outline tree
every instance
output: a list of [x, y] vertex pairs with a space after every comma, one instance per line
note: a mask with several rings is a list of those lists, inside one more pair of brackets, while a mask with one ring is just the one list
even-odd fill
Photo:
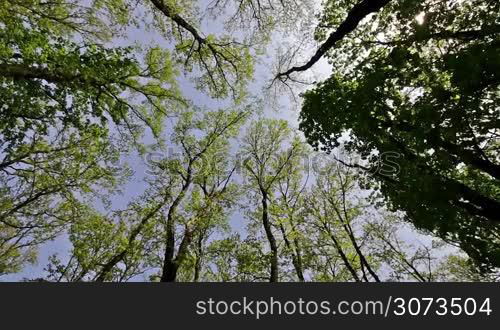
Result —
[[300, 160], [303, 159], [304, 151], [304, 146], [297, 136], [293, 137], [292, 132], [284, 120], [262, 119], [255, 122], [248, 128], [247, 132], [242, 141], [243, 152], [245, 159], [244, 167], [245, 169], [245, 176], [248, 180], [248, 184], [251, 191], [261, 199], [261, 223], [268, 241], [271, 253], [269, 282], [277, 282], [279, 279], [279, 252], [278, 243], [273, 227], [277, 225], [271, 218], [270, 205], [273, 205], [276, 191], [278, 187], [279, 182], [286, 177], [292, 166], [300, 166]]
[[37, 245], [53, 238], [68, 227], [71, 222], [78, 217], [81, 209], [85, 204], [85, 199], [89, 200], [106, 192], [112, 193], [120, 180], [125, 178], [127, 173], [126, 169], [115, 166], [119, 150], [108, 141], [103, 141], [101, 129], [95, 127], [91, 127], [77, 135], [60, 132], [53, 138], [47, 141], [37, 135], [33, 135], [31, 141], [17, 148], [8, 162], [4, 162], [0, 175], [1, 188], [0, 193], [0, 273], [14, 272], [22, 266], [23, 261], [34, 261]]
[[[439, 257], [439, 254], [448, 253], [449, 246], [445, 242], [438, 238], [423, 236], [417, 231], [408, 227], [398, 215], [387, 212], [382, 212], [383, 216], [379, 219], [369, 221], [365, 224], [364, 229], [369, 235], [369, 246], [374, 251], [373, 256], [381, 261], [381, 267], [389, 270], [387, 277], [389, 281], [409, 281], [428, 282], [437, 281], [440, 273], [444, 278], [448, 278], [449, 274], [440, 270], [442, 263], [446, 262], [444, 257]], [[414, 236], [412, 240], [402, 238], [410, 235]]]
[[[220, 111], [209, 113], [197, 121], [190, 118], [193, 114], [189, 114], [179, 122], [176, 134], [173, 139], [182, 146], [182, 158], [180, 164], [173, 164], [172, 169], [182, 177], [182, 184], [167, 213], [165, 226], [166, 242], [162, 270], [161, 281], [175, 281], [178, 269], [191, 243], [195, 224], [185, 223], [185, 228], [182, 240], [175, 256], [176, 216], [177, 209], [196, 178], [195, 167], [206, 154], [212, 153], [219, 148], [228, 148], [228, 139], [236, 135], [247, 114], [246, 112], [230, 112]], [[205, 197], [210, 198], [212, 194], [223, 194], [232, 173], [231, 171], [228, 178], [211, 187], [213, 192], [208, 191], [209, 187], [202, 184], [201, 188], [205, 193]], [[201, 130], [202, 136], [197, 139], [194, 130]], [[201, 167], [205, 171], [209, 169]]]
[[[460, 256], [460, 262], [453, 263], [454, 248], [441, 239], [422, 234], [403, 221], [402, 214], [388, 211], [383, 199], [375, 193], [360, 187], [360, 177], [367, 176], [361, 170], [346, 167], [334, 159], [323, 159], [324, 163], [317, 166], [317, 180], [308, 190], [303, 215], [304, 219], [302, 229], [304, 233], [303, 243], [308, 259], [311, 279], [315, 281], [354, 281], [358, 282], [383, 281], [415, 281], [426, 282], [457, 279], [460, 272], [474, 274], [479, 278], [494, 278], [493, 274], [481, 274], [477, 267], [470, 265], [470, 259]], [[465, 276], [460, 280], [467, 280]]]
[[[324, 30], [333, 28], [336, 22], [338, 24], [313, 55], [305, 64], [290, 68], [283, 72], [279, 72], [275, 78], [285, 82], [288, 80], [293, 73], [305, 71], [309, 69], [315, 64], [344, 38], [356, 29], [363, 19], [367, 18], [371, 14], [379, 11], [391, 1], [389, 0], [361, 0], [350, 8], [346, 15], [340, 11], [344, 10], [344, 6], [339, 6], [338, 1], [326, 1], [325, 8], [319, 27], [318, 39], [326, 38]], [[338, 22], [338, 16], [345, 16], [344, 21]], [[350, 6], [350, 1], [346, 3]]]
[[[338, 147], [344, 133], [351, 137], [346, 144], [346, 151], [360, 154], [369, 169], [378, 155], [390, 152], [397, 152], [400, 171], [389, 175], [375, 173], [376, 187], [387, 197], [393, 209], [405, 211], [407, 219], [420, 228], [452, 242], [457, 242], [484, 270], [500, 266], [499, 216], [500, 212], [498, 146], [499, 112], [498, 99], [498, 31], [496, 20], [499, 4], [495, 2], [480, 3], [472, 1], [405, 1], [391, 2], [374, 18], [361, 25], [350, 36], [346, 35], [326, 53], [335, 65], [335, 73], [315, 88], [305, 93], [300, 126], [310, 143], [328, 152]], [[334, 9], [333, 2], [327, 8], [318, 32], [320, 37], [337, 22], [342, 9]]]
[[313, 1], [277, 0], [268, 0], [264, 1], [256, 0], [220, 0], [218, 1], [213, 1], [208, 5], [207, 12], [217, 17], [225, 19], [225, 25], [229, 31], [236, 32], [244, 31], [246, 36], [253, 45], [268, 42], [273, 32], [277, 31], [290, 33], [300, 27], [303, 22], [312, 17]]
[[[356, 221], [363, 213], [363, 208], [366, 207], [361, 199], [355, 197], [356, 185], [355, 176], [350, 171], [343, 168], [341, 164], [334, 162], [329, 162], [319, 168], [317, 183], [312, 189], [308, 201], [308, 205], [313, 206], [308, 211], [312, 217], [313, 224], [320, 232], [321, 241], [327, 240], [332, 242], [335, 249], [354, 280], [359, 281], [380, 280], [372, 263], [362, 250], [364, 242], [360, 242], [355, 231]], [[358, 268], [363, 275], [358, 275]]]
[[[229, 152], [229, 140], [238, 132], [238, 128], [249, 114], [244, 111], [235, 111], [224, 110], [207, 112], [199, 111], [184, 111], [176, 121], [171, 141], [181, 149], [177, 157], [168, 157], [155, 162], [154, 176], [147, 180], [149, 187], [143, 196], [131, 203], [126, 209], [113, 212], [107, 216], [98, 216], [95, 226], [83, 225], [83, 232], [79, 234], [73, 244], [87, 251], [92, 251], [92, 258], [100, 261], [93, 263], [93, 267], [80, 267], [86, 269], [87, 279], [99, 281], [111, 281], [125, 278], [148, 271], [158, 271], [153, 277], [163, 281], [174, 281], [178, 279], [178, 274], [195, 249], [202, 247], [212, 230], [224, 225], [227, 220], [227, 210], [236, 196], [235, 187], [230, 181], [234, 171], [228, 158]], [[117, 230], [121, 232], [110, 235], [111, 240], [99, 240], [99, 250], [92, 247], [95, 241], [94, 237], [99, 237], [102, 230]], [[95, 253], [102, 249], [106, 253], [104, 257]], [[133, 274], [125, 273], [124, 269], [135, 270]], [[78, 234], [80, 227], [75, 227]]]
[[499, 282], [499, 276], [498, 272], [494, 273], [485, 273], [478, 271], [472, 260], [460, 254], [458, 255], [450, 255], [442, 262], [437, 270], [439, 280], [445, 281], [464, 282]]
[[142, 63], [132, 55], [130, 48], [107, 48], [100, 43], [109, 39], [114, 31], [113, 24], [104, 24], [98, 19], [106, 11], [113, 20], [126, 21], [126, 15], [121, 10], [123, 1], [94, 1], [95, 7], [85, 7], [71, 1], [57, 1], [16, 0], [0, 3], [0, 96], [2, 100], [0, 108], [0, 148], [2, 156], [0, 163], [0, 212], [2, 240], [0, 244], [2, 273], [14, 270], [21, 266], [21, 260], [32, 261], [37, 245], [54, 238], [57, 234], [66, 230], [85, 203], [82, 199], [97, 196], [106, 189], [111, 192], [120, 181], [121, 174], [127, 172], [115, 165], [121, 152], [127, 152], [132, 139], [137, 147], [145, 125], [149, 126], [154, 134], [158, 135], [162, 126], [163, 118], [172, 113], [171, 107], [183, 104], [175, 79], [177, 73], [168, 52], [158, 48], [150, 49]]
[[276, 226], [280, 234], [285, 246], [284, 253], [290, 255], [292, 264], [296, 274], [297, 279], [303, 283], [305, 280], [305, 273], [307, 269], [307, 256], [304, 255], [303, 247], [304, 235], [304, 225], [303, 216], [306, 190], [311, 169], [303, 166], [303, 162], [308, 160], [309, 153], [305, 146], [300, 157], [292, 157], [284, 168], [283, 173], [278, 180], [273, 204], [270, 209], [270, 213], [276, 220]]
[[206, 281], [229, 282], [261, 282], [269, 280], [268, 270], [269, 258], [263, 257], [265, 247], [263, 241], [248, 237], [242, 240], [239, 234], [234, 234], [229, 237], [212, 241], [208, 246], [206, 255], [207, 261], [203, 278]]

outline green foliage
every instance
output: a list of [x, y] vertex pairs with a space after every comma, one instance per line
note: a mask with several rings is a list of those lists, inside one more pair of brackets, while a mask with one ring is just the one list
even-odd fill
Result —
[[[328, 56], [335, 61], [335, 74], [305, 94], [300, 127], [315, 148], [331, 151], [349, 134], [345, 147], [347, 152], [359, 154], [364, 162], [374, 167], [379, 155], [394, 152], [401, 156], [397, 160], [399, 170], [389, 175], [374, 174], [381, 192], [387, 197], [393, 209], [405, 211], [408, 220], [418, 227], [450, 241], [457, 242], [480, 265], [487, 268], [500, 266], [499, 215], [500, 210], [498, 147], [499, 113], [499, 44], [497, 23], [499, 6], [497, 2], [480, 3], [476, 1], [396, 1], [368, 23], [361, 26], [354, 35], [344, 39]], [[337, 1], [331, 1], [325, 13], [324, 22], [335, 26], [342, 9], [332, 6]], [[422, 13], [422, 23], [415, 17]]]
[[139, 148], [138, 141], [146, 125], [156, 136], [160, 133], [164, 117], [172, 112], [172, 107], [184, 104], [176, 85], [177, 72], [168, 52], [157, 48], [149, 50], [143, 65], [130, 48], [108, 48], [101, 44], [112, 31], [99, 21], [106, 11], [109, 18], [125, 23], [124, 1], [94, 1], [94, 7], [85, 8], [76, 1], [59, 1], [43, 2], [32, 0], [16, 0], [0, 3], [0, 145], [2, 156], [0, 167], [0, 214], [2, 233], [0, 262], [2, 273], [19, 269], [24, 261], [33, 262], [37, 245], [54, 238], [58, 234], [68, 228], [82, 207], [83, 200], [101, 195], [106, 190], [111, 193], [127, 174], [126, 166], [116, 167], [121, 151], [127, 151], [133, 141]]

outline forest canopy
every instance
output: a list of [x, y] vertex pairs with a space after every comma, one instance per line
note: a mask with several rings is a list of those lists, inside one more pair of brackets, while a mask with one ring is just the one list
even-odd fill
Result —
[[[379, 282], [384, 281], [498, 281], [500, 277], [500, 14], [500, 2], [492, 0], [359, 0], [345, 1], [279, 0], [215, 0], [210, 2], [185, 0], [9, 0], [0, 2], [0, 280], [79, 281], [327, 281]], [[310, 83], [312, 71], [319, 66], [323, 76]]]

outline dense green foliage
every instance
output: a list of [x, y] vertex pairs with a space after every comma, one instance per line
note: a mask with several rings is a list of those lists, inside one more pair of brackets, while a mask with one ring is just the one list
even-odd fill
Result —
[[[334, 66], [333, 75], [313, 89], [305, 93], [300, 126], [307, 138], [315, 147], [330, 151], [339, 145], [345, 133], [350, 137], [345, 144], [346, 151], [360, 154], [367, 167], [374, 166], [377, 156], [389, 152], [397, 153], [398, 172], [390, 175], [374, 174], [382, 194], [388, 198], [393, 209], [405, 211], [407, 219], [419, 228], [427, 230], [449, 241], [458, 243], [477, 263], [486, 268], [500, 267], [500, 165], [499, 161], [500, 75], [500, 29], [499, 20], [500, 4], [496, 1], [472, 1], [397, 1], [390, 4], [331, 51], [328, 56]], [[336, 1], [330, 1], [322, 20], [324, 25], [335, 27], [344, 9], [335, 6]], [[317, 37], [322, 39], [329, 28], [319, 28]]]

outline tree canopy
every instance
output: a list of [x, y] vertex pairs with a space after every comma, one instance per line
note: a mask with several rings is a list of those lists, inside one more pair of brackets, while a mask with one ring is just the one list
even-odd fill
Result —
[[[328, 56], [334, 66], [334, 72], [331, 77], [305, 93], [300, 126], [309, 141], [317, 148], [329, 151], [338, 146], [343, 134], [348, 134], [349, 138], [345, 145], [347, 151], [359, 153], [368, 166], [372, 165], [376, 155], [392, 152], [398, 153], [399, 170], [391, 175], [374, 175], [381, 193], [387, 197], [394, 209], [404, 210], [407, 218], [418, 227], [458, 244], [483, 267], [498, 267], [500, 263], [499, 219], [500, 213], [498, 135], [500, 113], [499, 102], [500, 53], [499, 48], [498, 1], [400, 1], [389, 3], [381, 12], [329, 51]], [[338, 24], [338, 8], [332, 8], [325, 12], [322, 22], [325, 27], [318, 28], [318, 38], [324, 38], [328, 30]]]
[[[41, 262], [43, 269], [25, 280], [62, 281], [292, 281], [499, 281], [500, 257], [500, 164], [499, 151], [500, 5], [498, 1], [460, 0], [362, 0], [317, 2], [305, 0], [217, 0], [208, 2], [185, 0], [13, 0], [0, 2], [0, 276], [24, 273], [28, 266]], [[271, 98], [264, 86], [297, 81], [324, 58], [333, 69], [331, 76], [303, 89], [298, 124], [291, 111], [279, 114], [270, 108]], [[280, 50], [309, 32], [317, 45], [301, 44], [312, 55], [304, 60], [294, 45], [283, 59]], [[39, 251], [52, 245], [65, 246], [65, 251], [40, 258]], [[272, 66], [283, 72], [270, 72]]]

